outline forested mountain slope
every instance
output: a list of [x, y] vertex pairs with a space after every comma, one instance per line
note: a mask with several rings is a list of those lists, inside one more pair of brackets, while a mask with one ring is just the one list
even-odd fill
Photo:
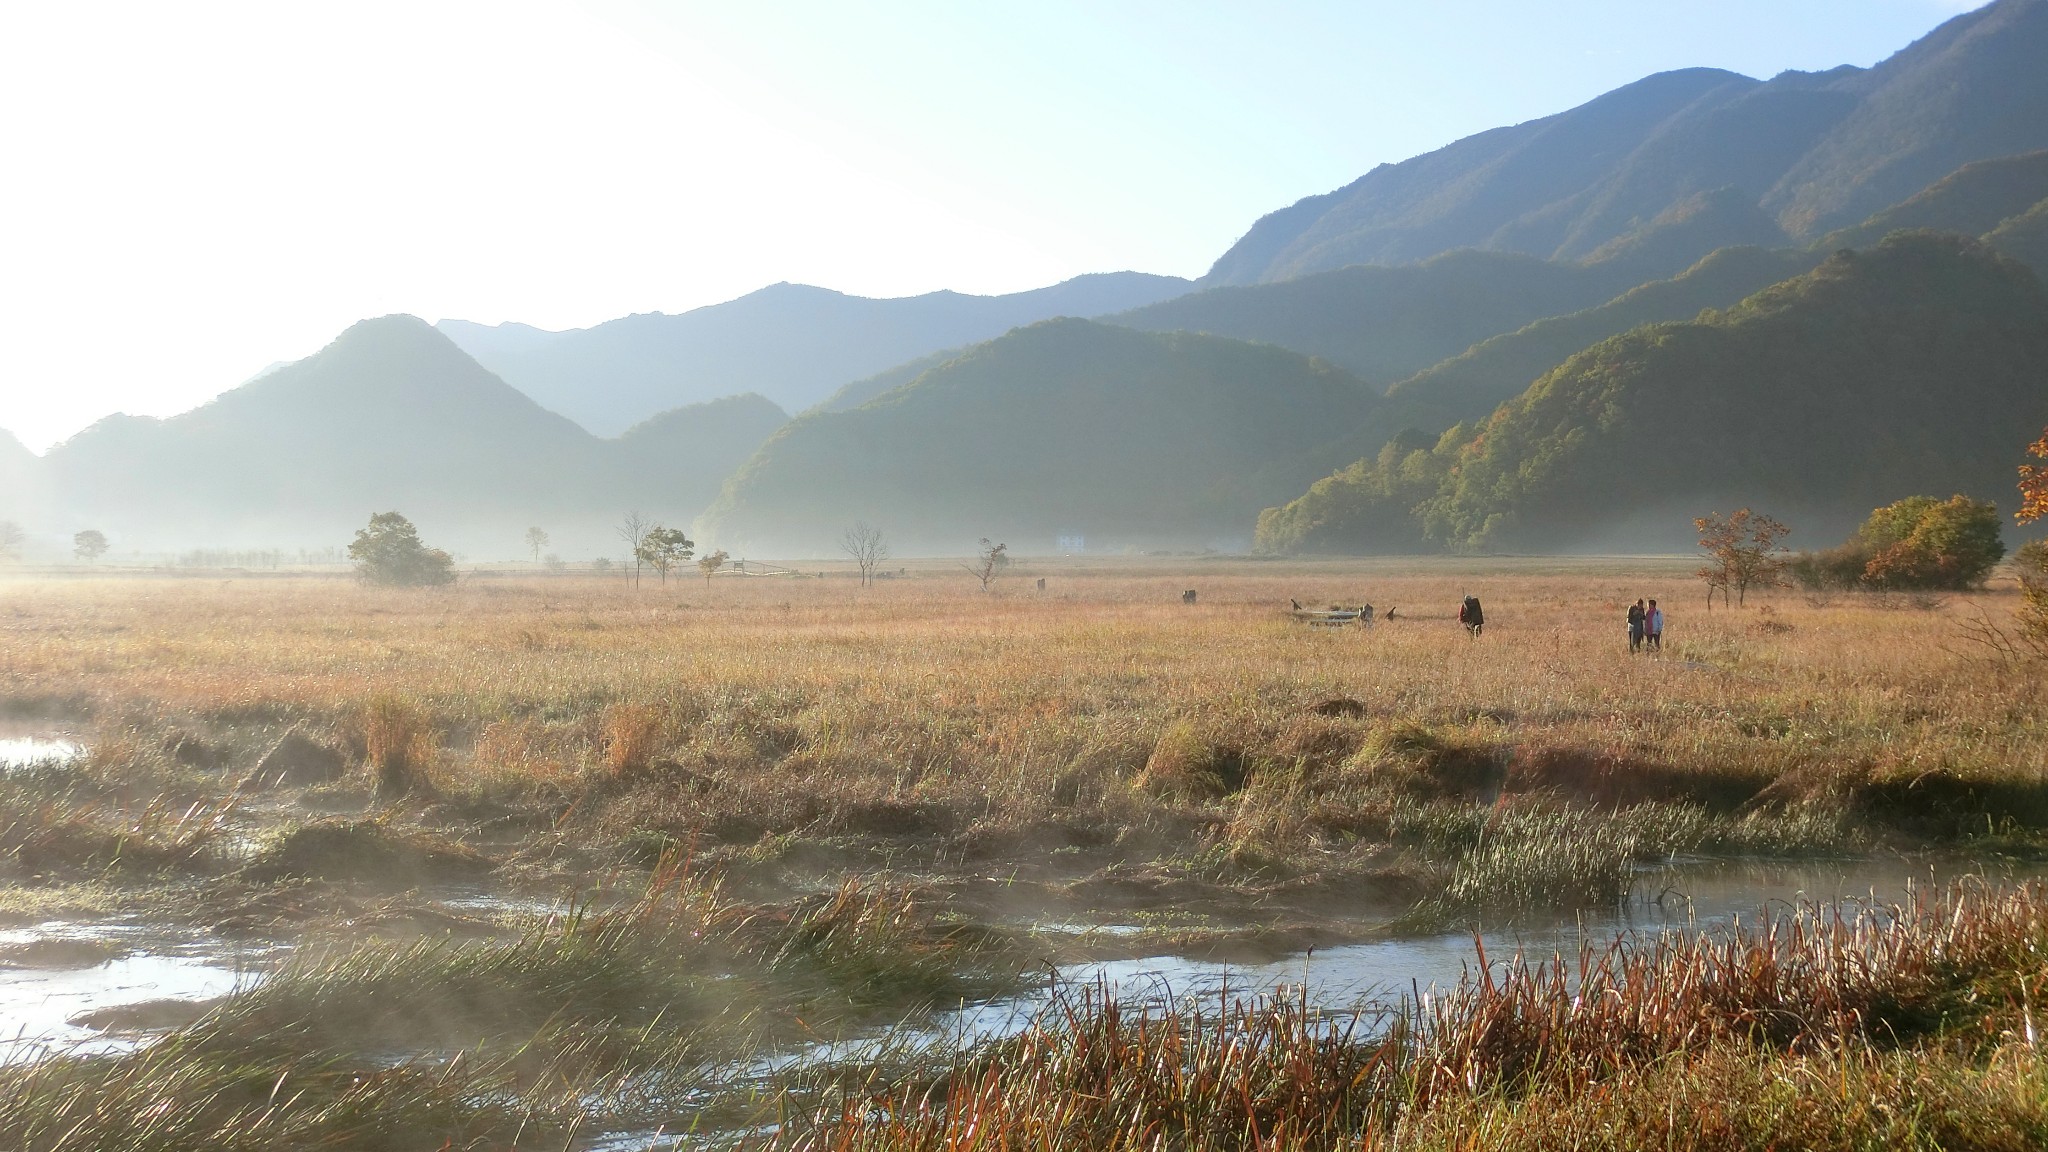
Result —
[[2008, 504], [2021, 449], [2048, 421], [2048, 291], [2030, 270], [1974, 240], [1930, 233], [1900, 233], [1870, 252], [1839, 252], [1809, 274], [1767, 289], [1729, 310], [1685, 323], [1648, 325], [1600, 342], [1564, 362], [1481, 423], [1453, 429], [1432, 449], [1400, 444], [1320, 481], [1295, 502], [1261, 516], [1260, 543], [1280, 551], [1408, 551], [1424, 545], [1491, 550], [1683, 547], [1694, 515], [1747, 503], [1780, 515], [1821, 542], [1841, 535], [1872, 508], [1910, 494], [1959, 492]]
[[1380, 401], [1369, 388], [1339, 369], [1281, 349], [1202, 335], [1145, 333], [1076, 319], [1036, 324], [974, 348], [861, 408], [808, 413], [780, 430], [732, 480], [700, 525], [707, 538], [723, 548], [819, 555], [833, 552], [842, 529], [861, 519], [881, 528], [899, 552], [963, 553], [985, 535], [1025, 553], [1050, 551], [1057, 535], [1084, 535], [1092, 546], [1195, 546], [1227, 537], [1244, 546], [1256, 510], [1306, 485], [1314, 446], [1355, 425]]

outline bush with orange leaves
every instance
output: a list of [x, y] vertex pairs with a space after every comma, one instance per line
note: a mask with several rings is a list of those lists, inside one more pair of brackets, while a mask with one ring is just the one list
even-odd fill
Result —
[[[2024, 546], [2016, 554], [2025, 604], [2021, 611], [2019, 624], [2023, 633], [2037, 649], [2048, 647], [2048, 546], [2037, 540]], [[2024, 525], [2048, 516], [2048, 464], [2019, 466], [2019, 489], [2023, 500], [2015, 519]], [[2036, 459], [2048, 461], [2048, 429], [2029, 448], [2029, 454]]]

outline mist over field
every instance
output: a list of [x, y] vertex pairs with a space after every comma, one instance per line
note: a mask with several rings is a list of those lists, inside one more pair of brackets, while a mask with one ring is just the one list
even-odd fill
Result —
[[2048, 1148], [2048, 538], [2048, 0], [1411, 6], [484, 3], [123, 7], [0, 10], [0, 289], [0, 814], [0, 1149], [28, 1152], [682, 1152], [1450, 1152]]

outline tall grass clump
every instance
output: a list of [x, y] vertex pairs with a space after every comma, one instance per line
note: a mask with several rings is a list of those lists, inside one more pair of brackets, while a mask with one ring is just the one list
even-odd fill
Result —
[[605, 709], [602, 721], [601, 750], [604, 763], [614, 774], [645, 769], [653, 760], [661, 736], [662, 714], [658, 709], [646, 704], [618, 704]]
[[438, 741], [429, 717], [419, 705], [399, 695], [383, 694], [371, 698], [364, 707], [360, 719], [365, 758], [374, 773], [377, 795], [388, 800], [403, 797], [430, 786], [430, 773], [439, 752]]

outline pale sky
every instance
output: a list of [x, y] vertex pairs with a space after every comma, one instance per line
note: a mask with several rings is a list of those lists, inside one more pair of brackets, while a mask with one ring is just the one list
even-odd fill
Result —
[[654, 0], [178, 3], [0, 0], [0, 423], [38, 452], [109, 412], [174, 415], [277, 362], [308, 355], [357, 318], [393, 312], [576, 328], [632, 312], [689, 310], [786, 279], [872, 296], [1025, 290], [1086, 272], [1130, 269], [1195, 277], [1261, 214], [1479, 130], [1551, 114], [1657, 70], [1710, 65], [1754, 75], [1876, 62], [1973, 3], [1954, 0], [1734, 0], [1681, 6], [1650, 2], [1081, 0], [659, 3]]

